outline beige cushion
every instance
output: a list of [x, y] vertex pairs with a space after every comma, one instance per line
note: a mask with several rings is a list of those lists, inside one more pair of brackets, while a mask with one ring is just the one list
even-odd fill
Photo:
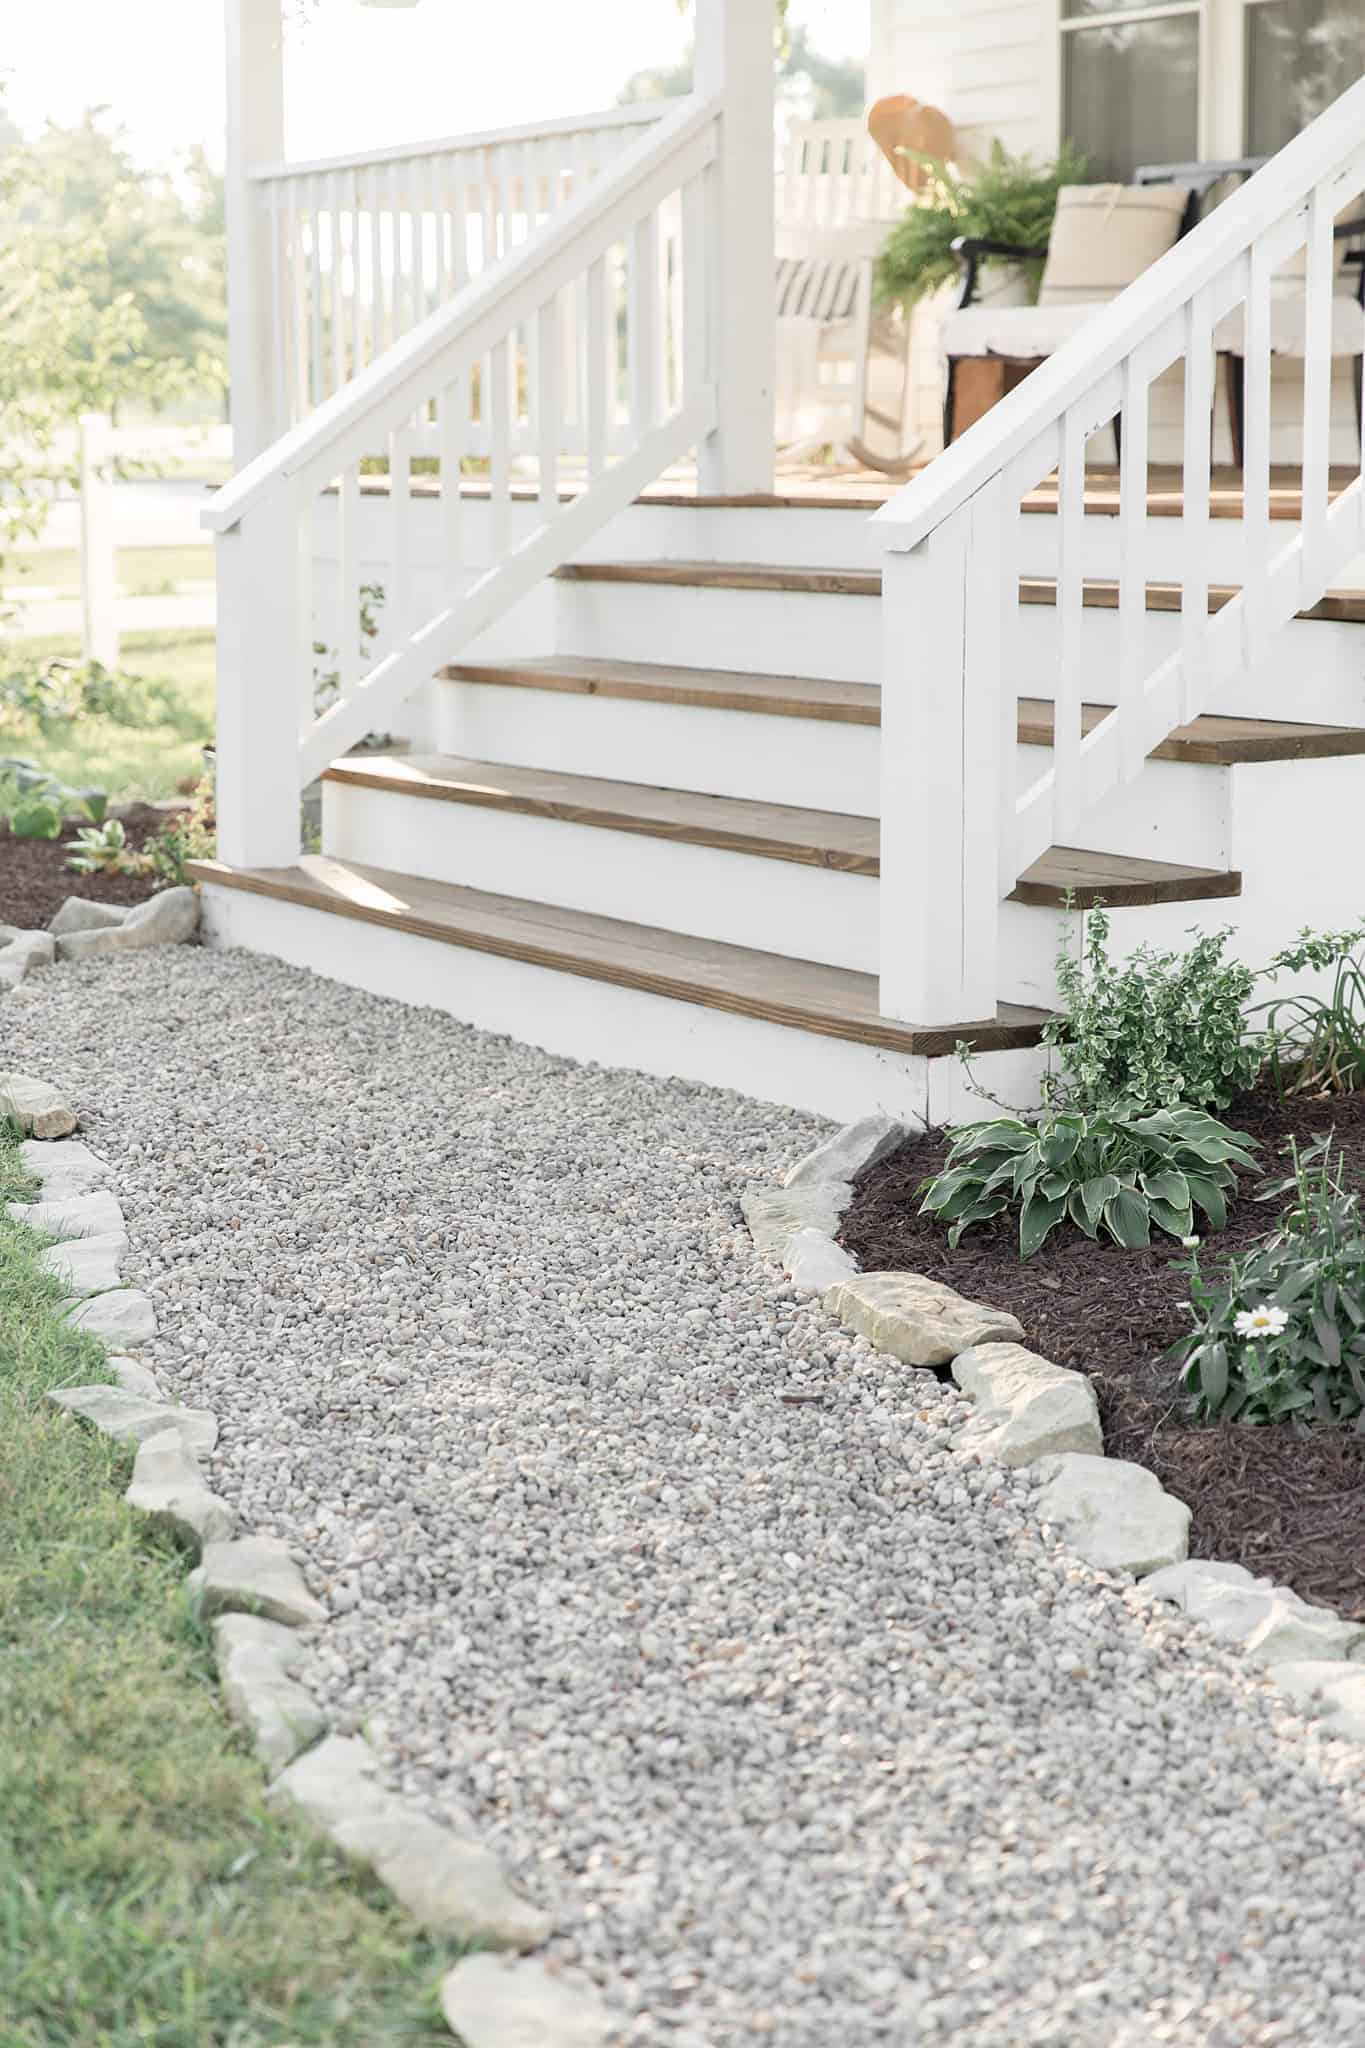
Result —
[[1134, 187], [1108, 184], [1061, 187], [1038, 298], [1040, 307], [1109, 301], [1135, 280], [1176, 242], [1189, 197], [1187, 187], [1172, 185]]
[[1095, 302], [1059, 307], [974, 305], [948, 314], [942, 328], [942, 347], [949, 358], [999, 356], [1016, 360], [1037, 361], [1054, 354], [1098, 310]]

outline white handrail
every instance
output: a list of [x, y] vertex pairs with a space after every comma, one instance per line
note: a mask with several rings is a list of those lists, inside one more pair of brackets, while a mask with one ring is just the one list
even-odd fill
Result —
[[[1267, 654], [1272, 635], [1321, 595], [1365, 541], [1365, 475], [1332, 498], [1328, 468], [1335, 305], [1334, 222], [1365, 190], [1365, 81], [1360, 81], [1224, 202], [874, 516], [875, 537], [884, 552], [881, 824], [882, 1008], [885, 1014], [933, 1025], [986, 1017], [1018, 990], [1000, 986], [1000, 903], [1048, 846], [1081, 846], [1099, 807], [1179, 725], [1214, 707], [1234, 677]], [[1149, 405], [1152, 382], [1175, 363], [1184, 363], [1180, 643], [1158, 642], [1147, 621]], [[1214, 356], [1225, 353], [1242, 363], [1246, 428], [1243, 482], [1244, 586], [1210, 617], [1209, 496]], [[1121, 422], [1118, 620], [1101, 673], [1088, 642], [1083, 548], [1086, 441], [1115, 418]], [[1298, 342], [1304, 365], [1300, 527], [1271, 546], [1269, 430], [1272, 299], [1297, 298]], [[1020, 500], [1051, 472], [1057, 474], [1055, 647], [1047, 671], [1021, 679], [1017, 657]], [[1053, 698], [1053, 741], [1048, 764], [1029, 787], [1016, 791], [1017, 696], [1021, 686]], [[1307, 254], [1297, 284], [1283, 266], [1303, 248]], [[1083, 707], [1097, 697], [1113, 706], [1091, 723]]]
[[576, 244], [597, 229], [627, 197], [646, 205], [655, 186], [661, 194], [677, 183], [680, 163], [689, 147], [714, 124], [721, 102], [719, 94], [706, 99], [690, 98], [622, 153], [615, 163], [529, 240], [471, 282], [244, 468], [201, 513], [201, 524], [213, 532], [226, 532], [266, 495], [273, 484], [332, 460], [347, 461], [346, 436], [380, 416], [413, 403], [410, 386], [422, 376], [439, 383], [442, 354], [484, 327], [507, 327], [509, 307], [532, 279], [543, 296], [557, 267], [573, 271]]
[[311, 159], [284, 160], [251, 167], [246, 174], [251, 182], [268, 183], [283, 179], [370, 168], [470, 150], [499, 148], [524, 142], [619, 127], [648, 126], [665, 117], [678, 102], [673, 98], [663, 98], [581, 115], [554, 117], [532, 122]]
[[908, 550], [1023, 451], [1038, 434], [1058, 420], [1075, 398], [1101, 381], [1187, 304], [1195, 292], [1292, 210], [1306, 206], [1308, 193], [1350, 155], [1365, 133], [1365, 82], [1363, 78], [1240, 186], [1114, 300], [1088, 320], [1077, 333], [873, 516], [879, 544], [887, 549]]

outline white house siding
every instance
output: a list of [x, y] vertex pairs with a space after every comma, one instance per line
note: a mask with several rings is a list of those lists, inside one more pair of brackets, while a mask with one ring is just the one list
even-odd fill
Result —
[[[1060, 117], [1056, 20], [1059, 0], [871, 0], [868, 100], [900, 91], [941, 108], [953, 122], [961, 158], [981, 157], [997, 137], [1010, 150], [1050, 154], [1057, 148]], [[939, 331], [943, 311], [953, 302], [950, 290], [915, 309], [911, 347], [912, 417], [926, 454], [940, 447], [943, 376]], [[1295, 464], [1300, 458], [1301, 364], [1276, 363], [1272, 383], [1272, 461]], [[1153, 385], [1151, 456], [1154, 461], [1179, 462], [1182, 372], [1176, 368]], [[1356, 445], [1350, 366], [1344, 359], [1335, 366], [1333, 401], [1333, 458], [1348, 462]], [[1236, 153], [1241, 112], [1222, 103], [1218, 127], [1224, 154]], [[1214, 460], [1231, 460], [1220, 369], [1214, 440]], [[1112, 462], [1112, 440], [1106, 431], [1092, 443], [1092, 460]], [[1228, 23], [1220, 9], [1214, 25]]]

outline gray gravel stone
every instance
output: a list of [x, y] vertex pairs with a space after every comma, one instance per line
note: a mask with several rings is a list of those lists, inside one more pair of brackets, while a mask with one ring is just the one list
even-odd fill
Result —
[[71, 1140], [58, 1145], [28, 1138], [20, 1147], [20, 1159], [25, 1172], [39, 1180], [44, 1201], [59, 1201], [82, 1195], [107, 1180], [110, 1170], [106, 1161], [81, 1141]]
[[83, 1301], [74, 1301], [68, 1304], [68, 1320], [109, 1344], [141, 1345], [149, 1342], [155, 1337], [157, 1325], [154, 1304], [145, 1292], [129, 1288], [118, 1288]]
[[128, 914], [128, 907], [73, 897], [67, 898], [49, 922], [48, 931], [55, 938], [75, 932], [111, 928], [123, 923]]
[[7, 1212], [14, 1219], [45, 1235], [60, 1240], [123, 1235], [125, 1248], [127, 1241], [123, 1212], [115, 1197], [105, 1189], [59, 1199], [30, 1203], [10, 1203]]
[[604, 2048], [614, 2035], [616, 2023], [591, 1993], [568, 1981], [538, 1960], [513, 1960], [484, 1953], [465, 1957], [446, 1975], [442, 1988], [442, 2007], [447, 2023], [467, 2048]]
[[77, 1115], [56, 1088], [44, 1080], [18, 1072], [0, 1072], [0, 1118], [7, 1116], [17, 1123], [21, 1131], [39, 1140], [62, 1139], [77, 1128]]
[[1008, 1466], [1025, 1466], [1044, 1456], [1069, 1451], [1102, 1454], [1103, 1446], [1096, 1396], [1086, 1375], [1054, 1364], [1016, 1343], [979, 1344], [958, 1355], [952, 1363], [953, 1379], [975, 1403], [974, 1413], [956, 1439], [957, 1448], [991, 1457]]
[[71, 930], [57, 940], [57, 956], [64, 961], [77, 961], [106, 954], [145, 949], [153, 946], [182, 943], [192, 937], [199, 923], [199, 899], [193, 887], [166, 889], [132, 908], [117, 925]]
[[800, 1294], [820, 1295], [857, 1273], [854, 1259], [826, 1233], [809, 1228], [796, 1231], [787, 1241], [782, 1258], [783, 1268]]
[[1338, 1659], [1282, 1660], [1271, 1665], [1268, 1673], [1275, 1686], [1286, 1693], [1295, 1705], [1321, 1718], [1325, 1731], [1345, 1739], [1365, 1743], [1365, 1664]]
[[202, 1563], [187, 1581], [193, 1608], [201, 1621], [231, 1611], [251, 1613], [291, 1626], [303, 1626], [326, 1620], [326, 1610], [308, 1591], [302, 1573], [280, 1538], [249, 1536], [230, 1541], [214, 1541], [205, 1546]]
[[71, 1239], [46, 1248], [39, 1253], [39, 1264], [76, 1298], [99, 1295], [120, 1286], [120, 1263], [129, 1246], [126, 1232], [120, 1230], [103, 1236]]
[[1188, 1506], [1165, 1491], [1153, 1473], [1128, 1461], [1070, 1452], [1040, 1459], [1032, 1469], [1043, 1483], [1036, 1502], [1040, 1519], [1055, 1526], [1075, 1551], [1099, 1570], [1130, 1572], [1140, 1577], [1186, 1558], [1190, 1512]]
[[864, 1169], [878, 1162], [899, 1146], [906, 1135], [904, 1124], [888, 1117], [878, 1116], [865, 1119], [845, 1127], [795, 1164], [783, 1178], [786, 1187], [815, 1183], [850, 1182]]
[[1014, 1315], [966, 1299], [944, 1284], [922, 1276], [897, 1273], [861, 1274], [830, 1292], [825, 1301], [834, 1314], [881, 1350], [915, 1366], [936, 1366], [950, 1363], [960, 1352], [985, 1342], [1020, 1340], [1023, 1330]]
[[305, 1649], [294, 1630], [252, 1614], [228, 1613], [216, 1617], [212, 1630], [219, 1677], [228, 1714], [248, 1731], [256, 1754], [271, 1775], [285, 1768], [324, 1732], [326, 1720], [315, 1700], [294, 1678]]
[[412, 1809], [472, 1834], [555, 1923], [545, 1956], [592, 1986], [642, 2048], [1362, 2048], [1365, 1987], [1359, 1908], [1365, 1806], [1359, 1749], [1307, 1726], [1240, 1650], [1040, 1532], [1033, 1474], [961, 1458], [950, 1442], [973, 1411], [961, 1392], [874, 1350], [755, 1252], [734, 1205], [745, 1184], [775, 1185], [832, 1127], [722, 1091], [585, 1066], [255, 957], [189, 946], [71, 966], [35, 980], [41, 1001], [5, 1020], [5, 1062], [70, 1080], [127, 1214], [137, 1272], [156, 1297], [160, 1329], [143, 1356], [177, 1398], [217, 1410], [224, 1434], [208, 1472], [245, 1527], [284, 1538], [336, 1618], [309, 1636], [299, 1677], [337, 1727], [365, 1728], [384, 1784]]
[[1330, 1609], [1305, 1602], [1291, 1591], [1236, 1565], [1193, 1560], [1157, 1574], [1147, 1581], [1146, 1590], [1155, 1597], [1176, 1602], [1191, 1618], [1203, 1622], [1221, 1638], [1238, 1645], [1261, 1663], [1318, 1659], [1365, 1658], [1365, 1624], [1347, 1621]]
[[235, 1519], [231, 1509], [208, 1488], [198, 1459], [179, 1426], [141, 1440], [131, 1481], [125, 1495], [128, 1504], [166, 1528], [197, 1552], [209, 1544], [227, 1542], [234, 1533]]
[[377, 1779], [373, 1754], [363, 1739], [332, 1736], [298, 1759], [277, 1779], [268, 1796], [271, 1805], [296, 1810], [344, 1852], [371, 1868], [425, 1930], [493, 1947], [519, 1949], [537, 1946], [551, 1932], [548, 1917], [515, 1895], [494, 1858], [483, 1846], [433, 1822], [426, 1815], [384, 1789]]

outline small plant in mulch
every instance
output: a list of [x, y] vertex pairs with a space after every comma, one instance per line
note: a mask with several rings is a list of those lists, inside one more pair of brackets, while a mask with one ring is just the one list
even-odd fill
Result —
[[1185, 1106], [1142, 1112], [1119, 1106], [1104, 1111], [1046, 1111], [1037, 1119], [1000, 1118], [955, 1130], [944, 1170], [924, 1184], [921, 1210], [949, 1225], [949, 1245], [955, 1249], [967, 1227], [1018, 1210], [1020, 1259], [1033, 1257], [1056, 1227], [1068, 1221], [1094, 1241], [1102, 1234], [1129, 1250], [1149, 1246], [1153, 1226], [1183, 1243], [1194, 1239], [1196, 1208], [1213, 1228], [1223, 1227], [1239, 1169], [1253, 1171], [1252, 1142], [1201, 1111]]
[[213, 774], [207, 772], [196, 786], [187, 809], [173, 814], [137, 857], [137, 872], [156, 876], [158, 887], [185, 885], [190, 879], [187, 871], [189, 862], [213, 858], [216, 850], [216, 829]]
[[1196, 1329], [1177, 1346], [1181, 1378], [1197, 1417], [1258, 1423], [1309, 1420], [1330, 1426], [1348, 1425], [1365, 1435], [1365, 1226], [1358, 1193], [1346, 1190], [1330, 1132], [1301, 1151], [1292, 1138], [1287, 1147], [1293, 1171], [1259, 1198], [1289, 1200], [1273, 1230], [1209, 1279], [1200, 1272], [1197, 1253], [1190, 1266], [1190, 1307]]
[[82, 874], [132, 874], [141, 871], [142, 856], [135, 854], [129, 844], [123, 823], [117, 819], [107, 819], [103, 823], [78, 830], [70, 846], [66, 867], [69, 871]]

